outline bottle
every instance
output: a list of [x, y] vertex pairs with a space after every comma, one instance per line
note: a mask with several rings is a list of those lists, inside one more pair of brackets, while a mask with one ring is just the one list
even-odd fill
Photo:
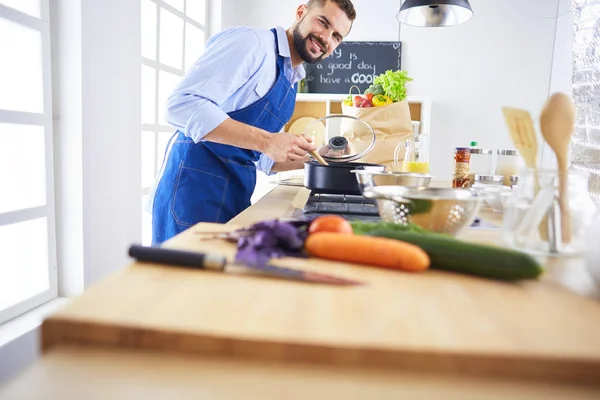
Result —
[[471, 157], [470, 148], [466, 147], [457, 147], [454, 151], [454, 168], [452, 186], [454, 188], [470, 187], [470, 159]]

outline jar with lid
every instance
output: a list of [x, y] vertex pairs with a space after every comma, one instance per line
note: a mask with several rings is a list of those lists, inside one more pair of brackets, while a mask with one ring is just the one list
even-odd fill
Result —
[[458, 147], [454, 149], [454, 167], [452, 185], [453, 188], [467, 187], [470, 186], [470, 178], [469, 180], [470, 169], [471, 149], [467, 147]]
[[492, 174], [492, 159], [493, 151], [490, 149], [475, 148], [471, 148], [470, 152], [471, 154], [470, 166], [470, 170], [472, 174]]
[[504, 177], [503, 184], [506, 186], [510, 186], [510, 175], [518, 175], [520, 170], [523, 166], [523, 160], [520, 154], [515, 150], [503, 150], [499, 149], [497, 152], [497, 161], [495, 173], [497, 175], [503, 175]]
[[474, 174], [474, 182], [472, 186], [473, 189], [480, 189], [482, 190], [486, 188], [493, 187], [501, 187], [503, 182], [503, 175], [479, 174]]

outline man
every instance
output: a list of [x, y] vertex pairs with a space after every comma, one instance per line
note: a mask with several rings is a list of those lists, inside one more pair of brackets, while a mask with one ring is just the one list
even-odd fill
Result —
[[209, 39], [204, 53], [186, 74], [167, 101], [166, 119], [177, 131], [156, 190], [152, 205], [153, 225], [153, 243], [160, 243], [199, 222], [226, 222], [250, 205], [250, 199], [255, 186], [257, 167], [267, 174], [301, 168], [308, 152], [316, 148], [303, 137], [285, 133], [278, 133], [293, 115], [297, 82], [304, 78], [303, 62], [316, 63], [330, 55], [350, 31], [355, 15], [355, 10], [350, 0], [309, 0], [307, 4], [298, 6], [294, 23], [287, 31], [280, 27], [270, 30], [235, 27], [226, 30]]

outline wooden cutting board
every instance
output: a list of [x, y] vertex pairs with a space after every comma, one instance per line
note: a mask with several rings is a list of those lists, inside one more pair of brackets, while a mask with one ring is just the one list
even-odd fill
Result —
[[[339, 287], [308, 284], [246, 275], [242, 273], [228, 274], [142, 264], [135, 264], [92, 287], [43, 323], [43, 345], [46, 350], [58, 344], [96, 344], [192, 353], [227, 355], [284, 361], [290, 360], [334, 364], [355, 364], [433, 372], [449, 372], [479, 375], [587, 382], [600, 382], [600, 302], [578, 295], [546, 279], [521, 283], [505, 283], [433, 270], [422, 273], [407, 273], [312, 259], [287, 259], [276, 262], [281, 265], [331, 273], [368, 282], [361, 287]], [[219, 240], [200, 241], [194, 231], [220, 231], [236, 229], [230, 225], [200, 224], [167, 242], [170, 247], [225, 254], [233, 258], [236, 246]]]

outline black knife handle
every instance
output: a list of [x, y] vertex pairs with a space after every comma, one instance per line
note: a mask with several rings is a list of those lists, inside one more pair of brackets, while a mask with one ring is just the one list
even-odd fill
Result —
[[129, 256], [139, 261], [174, 265], [200, 268], [204, 269], [223, 270], [226, 262], [225, 257], [218, 255], [195, 252], [157, 247], [150, 247], [134, 244], [129, 247]]

